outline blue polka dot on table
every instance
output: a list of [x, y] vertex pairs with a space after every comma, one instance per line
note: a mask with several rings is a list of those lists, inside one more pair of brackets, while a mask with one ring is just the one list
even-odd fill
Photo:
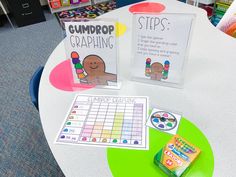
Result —
[[123, 143], [127, 143], [128, 141], [127, 140], [123, 140]]
[[68, 131], [67, 127], [65, 130], [64, 128], [64, 132], [68, 132]]

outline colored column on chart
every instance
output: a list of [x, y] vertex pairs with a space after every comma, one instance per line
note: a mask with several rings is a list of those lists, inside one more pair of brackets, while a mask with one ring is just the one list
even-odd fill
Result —
[[141, 142], [142, 138], [142, 127], [143, 119], [142, 121], [143, 115], [143, 105], [141, 104], [134, 104], [133, 120], [132, 129], [131, 140], [131, 144], [139, 144], [143, 143]]
[[114, 143], [116, 143], [120, 142], [121, 137], [122, 125], [123, 125], [124, 113], [122, 112], [116, 112], [114, 119], [114, 121], [112, 129], [112, 133], [111, 138], [112, 138]]
[[96, 120], [94, 126], [93, 131], [91, 137], [93, 142], [100, 142], [102, 134], [104, 124], [105, 120], [108, 107], [108, 103], [101, 103], [99, 107], [99, 111], [98, 111]]
[[100, 141], [104, 143], [109, 143], [111, 140], [112, 129], [114, 122], [114, 120], [116, 112], [117, 105], [113, 103], [109, 103], [107, 111], [106, 116], [104, 123], [103, 129], [101, 137], [101, 140]]
[[124, 113], [124, 118], [122, 130], [121, 142], [125, 144], [130, 144], [131, 140], [132, 127], [133, 117], [133, 113], [134, 105], [132, 104], [126, 104], [125, 110]]

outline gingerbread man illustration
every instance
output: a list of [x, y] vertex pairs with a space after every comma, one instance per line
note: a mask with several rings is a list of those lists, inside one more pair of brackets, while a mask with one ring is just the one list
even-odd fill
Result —
[[159, 80], [160, 81], [161, 80], [163, 76], [162, 71], [163, 73], [163, 65], [162, 64], [158, 62], [154, 62], [151, 66], [151, 71], [150, 76], [152, 80]]
[[83, 80], [85, 82], [88, 84], [101, 85], [108, 85], [108, 81], [116, 82], [117, 80], [117, 75], [115, 74], [105, 72], [106, 69], [105, 64], [105, 63], [102, 58], [96, 55], [89, 55], [83, 59], [83, 66], [85, 71], [87, 74]]

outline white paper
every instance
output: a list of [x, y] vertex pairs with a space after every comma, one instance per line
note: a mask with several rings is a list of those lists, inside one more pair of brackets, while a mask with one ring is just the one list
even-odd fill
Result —
[[66, 54], [67, 58], [71, 60], [71, 65], [74, 81], [75, 83], [79, 83], [92, 85], [113, 86], [117, 86], [117, 43], [115, 33], [115, 21], [95, 20], [91, 21], [74, 21], [64, 22], [65, 24], [66, 37], [65, 42]]
[[175, 135], [178, 129], [181, 118], [181, 115], [180, 115], [173, 113], [162, 110], [155, 108], [154, 108], [147, 121], [146, 125], [157, 130], [161, 131]]
[[148, 138], [148, 133], [147, 128], [145, 125], [148, 114], [147, 115], [148, 107], [148, 97], [135, 97], [113, 96], [101, 95], [103, 96], [93, 95], [77, 95], [73, 102], [68, 114], [65, 119], [59, 132], [56, 138], [55, 143], [65, 144], [86, 145], [105, 147], [125, 148], [140, 149], [149, 149]]
[[190, 14], [135, 14], [133, 22], [133, 53], [132, 76], [133, 79], [137, 79], [144, 82], [148, 81], [154, 83], [165, 83], [182, 84], [184, 64], [188, 49], [194, 15]]

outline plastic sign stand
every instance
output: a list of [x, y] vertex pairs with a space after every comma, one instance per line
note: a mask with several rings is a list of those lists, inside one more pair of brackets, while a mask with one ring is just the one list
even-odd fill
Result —
[[191, 40], [191, 35], [193, 27], [193, 24], [195, 17], [193, 14], [169, 14], [165, 13], [155, 14], [148, 14], [142, 13], [140, 14], [134, 14], [133, 19], [133, 48], [132, 75], [131, 73], [132, 80], [153, 84], [157, 84], [175, 87], [182, 87], [183, 85], [184, 68], [189, 49], [189, 45]]
[[73, 82], [88, 85], [93, 85], [100, 88], [106, 88], [119, 89], [120, 85], [118, 81], [117, 60], [117, 46], [116, 29], [115, 20], [104, 20], [100, 19], [98, 20], [69, 21], [64, 22], [65, 25], [66, 37], [65, 41], [66, 55], [71, 61], [71, 65], [73, 76]]

